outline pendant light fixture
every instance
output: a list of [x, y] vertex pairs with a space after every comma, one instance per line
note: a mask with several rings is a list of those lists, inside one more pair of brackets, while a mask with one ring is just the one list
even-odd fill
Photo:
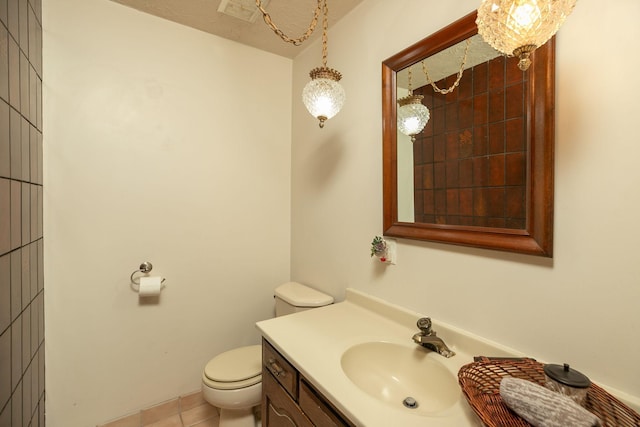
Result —
[[411, 66], [408, 69], [408, 96], [398, 99], [397, 124], [399, 131], [406, 135], [411, 137], [411, 141], [415, 143], [416, 137], [425, 127], [430, 117], [430, 113], [427, 107], [422, 104], [423, 95], [414, 95], [412, 88], [412, 75]]
[[345, 91], [339, 83], [342, 77], [341, 73], [333, 69], [327, 67], [327, 60], [328, 50], [327, 45], [328, 11], [327, 0], [322, 0], [323, 6], [322, 62], [322, 67], [314, 68], [310, 73], [311, 81], [307, 83], [302, 93], [303, 102], [310, 114], [318, 119], [320, 128], [324, 127], [324, 122], [337, 114], [343, 106], [345, 99]]
[[[411, 137], [411, 141], [415, 142], [417, 134], [421, 132], [427, 124], [430, 117], [430, 113], [427, 107], [422, 104], [423, 95], [414, 95], [412, 88], [412, 71], [410, 66], [408, 69], [408, 96], [398, 99], [398, 109], [397, 113], [398, 119], [397, 128], [404, 134]], [[431, 78], [427, 69], [425, 62], [421, 60], [421, 66], [427, 82], [430, 84], [435, 92], [445, 95], [454, 91], [459, 84], [463, 74], [467, 59], [471, 39], [467, 39], [465, 51], [461, 63], [455, 82], [448, 89], [440, 89]]]
[[525, 72], [531, 64], [530, 53], [547, 42], [558, 30], [575, 6], [577, 0], [483, 0], [478, 10], [476, 23], [480, 34], [487, 43], [505, 55], [518, 57], [520, 59], [518, 67]]
[[346, 98], [344, 89], [339, 83], [342, 77], [341, 73], [327, 66], [328, 50], [327, 46], [328, 12], [327, 0], [317, 0], [317, 4], [312, 21], [304, 35], [296, 39], [292, 39], [285, 35], [272, 21], [269, 15], [263, 7], [261, 0], [256, 0], [256, 5], [263, 15], [265, 23], [284, 41], [298, 46], [311, 35], [317, 24], [321, 12], [323, 16], [322, 55], [322, 66], [313, 69], [309, 72], [311, 79], [303, 90], [302, 96], [303, 102], [310, 114], [319, 120], [319, 127], [323, 129], [325, 121], [336, 115], [342, 107]]

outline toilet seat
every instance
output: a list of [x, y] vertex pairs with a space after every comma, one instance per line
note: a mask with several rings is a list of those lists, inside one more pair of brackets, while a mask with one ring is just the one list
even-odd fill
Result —
[[261, 345], [254, 345], [233, 349], [220, 354], [209, 361], [205, 367], [203, 374], [203, 382], [208, 386], [215, 389], [224, 390], [230, 390], [248, 387], [260, 383], [262, 379], [261, 373], [262, 367], [262, 352]]

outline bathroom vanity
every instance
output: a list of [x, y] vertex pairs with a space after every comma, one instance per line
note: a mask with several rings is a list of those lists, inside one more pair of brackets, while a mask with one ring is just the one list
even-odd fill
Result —
[[262, 426], [267, 427], [302, 427], [309, 426], [344, 427], [353, 426], [322, 394], [317, 391], [303, 375], [290, 363], [267, 341], [263, 339], [263, 359], [262, 379], [263, 383], [262, 414]]
[[262, 404], [262, 422], [264, 427], [348, 426], [387, 427], [394, 424], [409, 427], [449, 427], [482, 426], [481, 422], [469, 405], [458, 384], [457, 373], [463, 365], [473, 362], [473, 356], [522, 357], [521, 353], [433, 319], [433, 329], [455, 354], [448, 358], [414, 343], [412, 337], [418, 330], [416, 322], [422, 315], [352, 289], [347, 289], [345, 301], [328, 306], [258, 322], [257, 326], [263, 335]]
[[[411, 338], [417, 331], [416, 320], [424, 316], [348, 288], [345, 301], [328, 306], [258, 322], [257, 326], [263, 336], [263, 369], [262, 422], [264, 427], [283, 426], [385, 426], [394, 425], [427, 427], [432, 426], [445, 427], [482, 426], [467, 403], [457, 383], [457, 372], [461, 366], [474, 360], [472, 355], [514, 356], [518, 354], [505, 348], [466, 336], [463, 332], [434, 321], [433, 328], [457, 355], [448, 358], [415, 344]], [[403, 401], [410, 397], [417, 401], [417, 407], [410, 408], [403, 405]]]

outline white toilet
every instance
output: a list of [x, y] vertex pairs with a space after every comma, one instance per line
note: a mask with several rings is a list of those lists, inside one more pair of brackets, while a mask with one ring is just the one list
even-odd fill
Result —
[[[204, 369], [202, 387], [204, 399], [214, 406], [220, 408], [220, 422], [219, 427], [256, 427], [254, 410], [261, 402], [261, 371], [262, 367], [261, 354], [261, 344], [233, 349], [216, 356], [208, 362]], [[334, 302], [332, 297], [296, 282], [289, 282], [278, 286], [275, 290], [275, 313], [276, 317], [328, 305]]]

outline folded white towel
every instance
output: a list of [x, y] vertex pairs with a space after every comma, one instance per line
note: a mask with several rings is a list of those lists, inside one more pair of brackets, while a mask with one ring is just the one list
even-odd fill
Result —
[[515, 412], [535, 427], [601, 427], [601, 422], [599, 418], [579, 405], [569, 398], [547, 389], [531, 381], [510, 377], [505, 377], [501, 380], [500, 389], [500, 394], [503, 401]]

